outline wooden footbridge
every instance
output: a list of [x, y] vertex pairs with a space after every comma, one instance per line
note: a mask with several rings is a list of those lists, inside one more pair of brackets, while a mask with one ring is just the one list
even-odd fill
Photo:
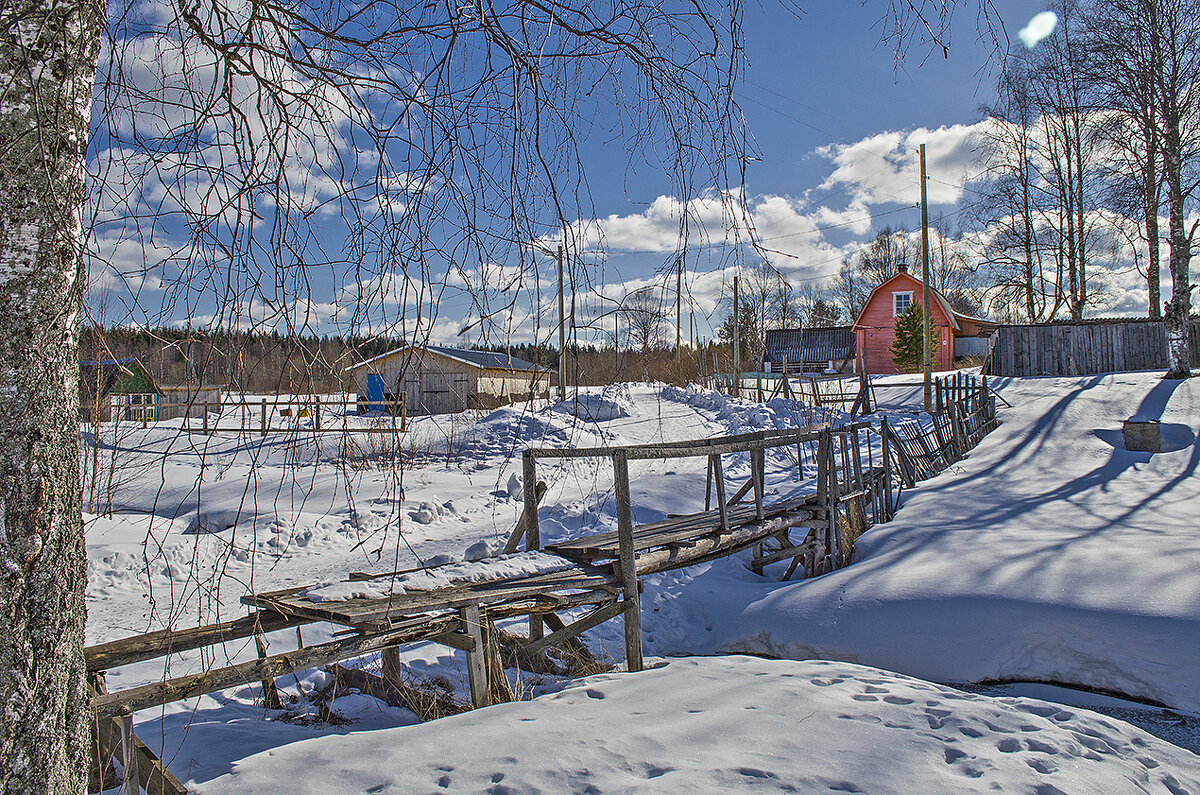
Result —
[[[385, 672], [399, 669], [399, 646], [427, 640], [465, 651], [472, 705], [487, 706], [504, 669], [490, 641], [496, 620], [525, 615], [529, 630], [516, 659], [534, 660], [552, 646], [579, 645], [579, 633], [622, 615], [628, 670], [641, 670], [640, 578], [646, 574], [687, 566], [753, 548], [752, 568], [760, 573], [768, 564], [790, 560], [784, 577], [817, 575], [848, 563], [853, 539], [870, 525], [891, 517], [904, 454], [891, 443], [892, 434], [862, 422], [836, 428], [824, 426], [744, 434], [710, 439], [606, 448], [526, 450], [523, 459], [525, 489], [524, 509], [507, 545], [512, 554], [551, 553], [563, 559], [559, 570], [489, 581], [456, 583], [433, 590], [388, 589], [404, 572], [349, 576], [386, 595], [335, 601], [312, 601], [305, 586], [249, 595], [241, 600], [252, 609], [246, 617], [201, 627], [153, 632], [87, 648], [86, 657], [93, 688], [97, 768], [92, 787], [112, 785], [110, 758], [119, 760], [129, 791], [177, 793], [185, 791], [133, 732], [133, 712], [247, 683], [262, 682], [265, 701], [278, 703], [274, 682], [278, 676], [383, 651]], [[539, 460], [583, 457], [609, 457], [613, 466], [617, 528], [542, 546], [537, 505], [547, 489], [537, 478]], [[629, 470], [630, 461], [706, 457], [705, 510], [639, 525], [634, 522]], [[257, 645], [258, 658], [109, 693], [104, 686], [105, 670], [251, 637]], [[297, 628], [298, 649], [268, 656], [263, 634], [325, 621], [338, 628], [330, 642], [306, 646]], [[775, 474], [783, 463], [792, 467], [792, 495], [773, 503], [766, 499], [766, 460], [770, 453]], [[750, 477], [730, 496], [723, 467], [727, 455], [749, 458]], [[582, 616], [567, 620], [558, 614], [586, 607]]]

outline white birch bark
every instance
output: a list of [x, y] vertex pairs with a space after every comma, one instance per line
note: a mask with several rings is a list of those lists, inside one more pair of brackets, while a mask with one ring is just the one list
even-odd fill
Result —
[[80, 272], [81, 214], [84, 197], [84, 157], [104, 4], [95, 0], [5, 0], [0, 7], [0, 790], [6, 793], [77, 793], [85, 790], [88, 743], [83, 654], [85, 558], [80, 507], [76, 335], [82, 284]]

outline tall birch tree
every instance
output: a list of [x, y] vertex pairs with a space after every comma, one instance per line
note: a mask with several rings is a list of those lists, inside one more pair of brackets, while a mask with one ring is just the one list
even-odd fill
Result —
[[93, 0], [22, 0], [0, 6], [0, 316], [4, 322], [0, 341], [0, 728], [0, 789], [7, 793], [76, 793], [84, 790], [87, 728], [83, 654], [85, 557], [80, 507], [77, 336], [82, 278], [80, 266], [85, 155], [104, 4]]

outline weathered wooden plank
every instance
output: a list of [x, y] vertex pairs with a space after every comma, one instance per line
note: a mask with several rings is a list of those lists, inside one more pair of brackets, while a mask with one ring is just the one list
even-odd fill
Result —
[[453, 613], [437, 617], [431, 617], [396, 630], [369, 635], [362, 635], [250, 661], [152, 683], [113, 693], [92, 695], [92, 706], [98, 719], [109, 718], [227, 688], [269, 678], [276, 678], [285, 674], [363, 655], [399, 643], [422, 639], [431, 639], [453, 628], [457, 618]]
[[[634, 545], [637, 552], [684, 541], [720, 530], [719, 515], [715, 510], [634, 527]], [[547, 545], [546, 550], [572, 558], [578, 555], [586, 555], [590, 561], [615, 557], [617, 549], [617, 534], [614, 530], [603, 533], [563, 542]], [[764, 516], [769, 517], [811, 506], [815, 508], [815, 498], [811, 495], [806, 495], [764, 506]], [[754, 520], [756, 509], [752, 506], [740, 506], [729, 510], [728, 519], [731, 528]]]
[[787, 546], [779, 550], [768, 553], [759, 558], [757, 562], [762, 566], [785, 560], [798, 558], [808, 553], [814, 552], [817, 548], [815, 540], [807, 541], [800, 544]]
[[286, 617], [274, 612], [258, 612], [238, 619], [199, 627], [183, 629], [165, 629], [95, 645], [84, 650], [88, 671], [100, 671], [226, 642], [250, 637], [257, 632], [264, 633], [309, 623], [307, 619]]
[[623, 451], [628, 461], [653, 458], [694, 457], [725, 453], [740, 452], [756, 446], [772, 447], [785, 446], [816, 438], [825, 425], [815, 425], [804, 428], [763, 431], [712, 438], [615, 447], [571, 448], [531, 448], [528, 452], [539, 458], [610, 457], [617, 450]]

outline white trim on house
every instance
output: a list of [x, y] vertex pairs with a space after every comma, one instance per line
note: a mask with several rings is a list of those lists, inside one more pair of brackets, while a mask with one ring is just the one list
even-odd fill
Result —
[[[914, 291], [892, 291], [893, 317], [897, 317], [910, 307], [913, 302]], [[907, 298], [902, 308], [900, 305], [900, 298]]]

